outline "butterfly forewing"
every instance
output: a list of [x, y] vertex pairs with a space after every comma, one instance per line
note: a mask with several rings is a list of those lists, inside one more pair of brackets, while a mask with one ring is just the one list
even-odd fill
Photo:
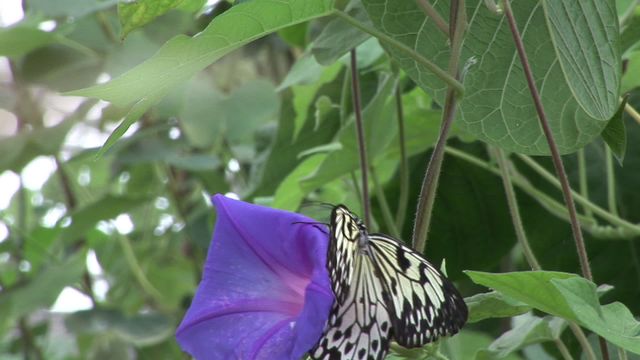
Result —
[[343, 360], [358, 359], [372, 359], [383, 360], [388, 350], [389, 342], [389, 334], [391, 326], [386, 303], [383, 299], [386, 291], [382, 285], [380, 276], [368, 256], [359, 256], [355, 259], [354, 280], [344, 304], [334, 302], [328, 321], [327, 328], [319, 343], [311, 355], [312, 359]]
[[462, 297], [446, 277], [418, 253], [386, 235], [372, 234], [369, 237], [369, 245], [376, 266], [381, 274], [389, 295], [386, 299], [389, 308], [394, 338], [400, 345], [407, 347], [418, 347], [433, 341], [440, 337], [456, 334], [466, 321], [467, 317], [467, 308]]
[[359, 227], [359, 220], [351, 215], [351, 213], [344, 207], [338, 206], [333, 209], [331, 218], [330, 231], [331, 239], [328, 254], [328, 268], [331, 280], [332, 288], [338, 302], [343, 303], [348, 294], [354, 270], [354, 259], [357, 255], [358, 249], [358, 238], [360, 234]]

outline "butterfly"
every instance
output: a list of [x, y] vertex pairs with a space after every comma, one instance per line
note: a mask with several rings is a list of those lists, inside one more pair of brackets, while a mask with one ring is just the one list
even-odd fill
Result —
[[310, 353], [310, 358], [320, 360], [369, 359], [383, 360], [388, 351], [390, 341], [394, 340], [403, 347], [420, 347], [441, 337], [456, 334], [467, 320], [468, 310], [461, 295], [449, 280], [420, 254], [390, 236], [382, 234], [369, 234], [363, 222], [342, 204], [333, 208], [329, 225], [330, 233], [327, 266], [335, 298], [323, 334], [315, 348]]

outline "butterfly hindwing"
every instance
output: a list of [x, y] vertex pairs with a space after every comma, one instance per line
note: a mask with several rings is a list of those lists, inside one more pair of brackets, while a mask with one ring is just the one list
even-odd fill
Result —
[[418, 253], [390, 237], [378, 234], [370, 234], [368, 238], [371, 252], [378, 270], [382, 275], [383, 283], [387, 288], [389, 295], [386, 300], [389, 307], [394, 339], [401, 345], [405, 347], [415, 347], [422, 346], [443, 336], [448, 336], [457, 333], [467, 320], [467, 308], [462, 297], [448, 279], [438, 270]]

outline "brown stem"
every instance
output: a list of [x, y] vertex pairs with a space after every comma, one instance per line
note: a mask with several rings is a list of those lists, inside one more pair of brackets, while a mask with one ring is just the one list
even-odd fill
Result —
[[[548, 143], [556, 173], [561, 184], [564, 199], [569, 213], [570, 221], [583, 276], [593, 282], [593, 277], [589, 263], [588, 256], [573, 200], [569, 183], [560, 155], [546, 116], [539, 93], [537, 89], [523, 43], [509, 1], [504, 2], [505, 12], [517, 51], [520, 60], [526, 77], [527, 82], [543, 131]], [[607, 345], [603, 338], [599, 337], [603, 359], [608, 360], [608, 354]]]
[[[412, 241], [415, 249], [422, 253], [426, 244], [427, 233], [430, 225], [431, 218], [440, 171], [444, 155], [445, 146], [452, 122], [455, 117], [457, 102], [457, 93], [450, 85], [447, 90], [443, 112], [443, 119], [438, 139], [429, 162], [422, 185], [417, 209]], [[464, 0], [452, 0], [451, 5], [450, 25], [454, 26], [454, 30], [449, 33], [452, 35], [451, 42], [451, 51], [448, 70], [450, 75], [458, 80], [458, 69], [464, 31], [466, 24], [466, 20]]]
[[354, 110], [359, 150], [361, 174], [364, 224], [369, 228], [371, 224], [370, 205], [368, 187], [368, 166], [366, 145], [365, 138], [364, 126], [362, 118], [360, 92], [360, 88], [357, 64], [357, 57], [355, 48], [350, 50], [351, 66], [351, 77], [353, 106]]

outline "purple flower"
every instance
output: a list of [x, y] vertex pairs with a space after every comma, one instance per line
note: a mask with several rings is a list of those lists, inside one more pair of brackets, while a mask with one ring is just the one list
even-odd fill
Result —
[[326, 263], [328, 235], [314, 226], [295, 223], [314, 221], [301, 215], [251, 204], [216, 195], [212, 198], [218, 214], [213, 239], [209, 249], [202, 279], [191, 305], [177, 331], [176, 337], [182, 349], [199, 360], [214, 359], [241, 359], [298, 360], [317, 343], [322, 333], [333, 299]]

